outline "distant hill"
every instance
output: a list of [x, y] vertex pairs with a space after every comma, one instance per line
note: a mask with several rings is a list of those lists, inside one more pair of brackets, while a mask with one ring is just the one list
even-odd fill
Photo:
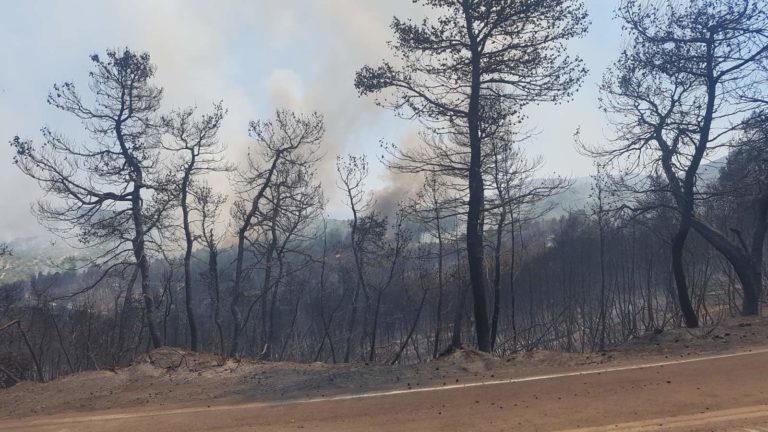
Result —
[[13, 254], [0, 260], [0, 283], [7, 283], [22, 279], [41, 272], [53, 272], [72, 268], [87, 261], [90, 255], [89, 251], [72, 247], [59, 239], [47, 233], [43, 235], [15, 239], [8, 242]]
[[[552, 218], [557, 218], [575, 210], [584, 209], [589, 202], [594, 181], [590, 176], [572, 178], [573, 183], [571, 187], [564, 192], [546, 200], [539, 206], [543, 209], [552, 207], [552, 210], [546, 216]], [[720, 169], [725, 166], [728, 157], [722, 157], [701, 166], [699, 173], [700, 182], [709, 183], [717, 180], [720, 174]]]
[[573, 183], [566, 191], [545, 200], [538, 206], [541, 210], [550, 208], [553, 209], [545, 215], [545, 218], [558, 218], [565, 215], [571, 211], [583, 209], [587, 204], [590, 198], [592, 184], [593, 180], [589, 177], [579, 177], [571, 179]]

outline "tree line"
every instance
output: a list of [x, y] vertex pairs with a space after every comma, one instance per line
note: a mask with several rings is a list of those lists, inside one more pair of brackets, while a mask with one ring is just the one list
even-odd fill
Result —
[[[249, 152], [239, 164], [228, 163], [219, 132], [228, 112], [220, 101], [204, 113], [195, 108], [165, 111], [150, 55], [125, 48], [93, 56], [87, 93], [68, 82], [54, 85], [47, 103], [81, 120], [85, 138], [76, 140], [45, 127], [40, 142], [14, 136], [15, 166], [39, 183], [47, 198], [36, 203], [34, 213], [46, 228], [95, 252], [94, 259], [78, 269], [40, 275], [2, 288], [2, 316], [18, 322], [19, 338], [6, 325], [0, 336], [6, 382], [34, 376], [34, 362], [38, 379], [128, 362], [140, 352], [166, 345], [216, 352], [225, 357], [252, 356], [275, 360], [394, 363], [425, 360], [467, 345], [502, 355], [539, 348], [579, 351], [601, 350], [645, 333], [679, 325], [694, 327], [737, 313], [760, 314], [768, 207], [766, 153], [768, 142], [768, 11], [756, 0], [688, 0], [659, 4], [636, 0], [622, 0], [615, 13], [624, 26], [625, 48], [603, 76], [600, 102], [612, 133], [604, 143], [583, 143], [577, 133], [575, 145], [596, 162], [589, 202], [558, 217], [550, 215], [558, 195], [574, 183], [568, 178], [540, 178], [541, 159], [526, 155], [531, 133], [524, 112], [533, 104], [568, 102], [578, 90], [588, 72], [582, 60], [569, 52], [569, 42], [588, 33], [589, 21], [584, 3], [576, 0], [420, 0], [440, 14], [424, 21], [392, 19], [394, 61], [360, 68], [352, 86], [401, 118], [419, 120], [421, 145], [413, 148], [384, 144], [382, 161], [392, 171], [419, 176], [423, 187], [385, 215], [375, 205], [366, 155], [337, 155], [336, 186], [352, 217], [343, 224], [325, 217], [326, 199], [317, 175], [325, 129], [323, 115], [278, 109], [272, 118], [250, 122]], [[229, 178], [228, 190], [218, 190], [206, 181], [216, 171]]]

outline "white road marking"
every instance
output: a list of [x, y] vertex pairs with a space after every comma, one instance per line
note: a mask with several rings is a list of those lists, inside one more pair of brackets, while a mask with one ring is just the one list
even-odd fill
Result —
[[[271, 402], [257, 402], [234, 405], [183, 408], [167, 410], [116, 414], [108, 414], [57, 419], [53, 418], [34, 420], [24, 423], [29, 426], [87, 422], [161, 416], [205, 412], [226, 411], [253, 408], [262, 408], [322, 402], [337, 401], [382, 397], [406, 394], [451, 390], [476, 387], [518, 383], [579, 376], [583, 376], [684, 364], [768, 353], [768, 349], [763, 349], [678, 360], [673, 360], [635, 365], [630, 365], [580, 371], [487, 381], [400, 390], [396, 390], [324, 397]], [[0, 431], [5, 428], [0, 420]]]
[[346, 395], [323, 398], [318, 398], [289, 401], [285, 403], [308, 403], [322, 401], [344, 400], [386, 396], [403, 394], [446, 390], [504, 384], [508, 384], [578, 376], [585, 376], [606, 373], [666, 366], [744, 356], [768, 353], [768, 349], [761, 349], [735, 353], [660, 362], [646, 364], [621, 366], [564, 373], [541, 375], [536, 376], [469, 383], [401, 390], [385, 391], [353, 395]]

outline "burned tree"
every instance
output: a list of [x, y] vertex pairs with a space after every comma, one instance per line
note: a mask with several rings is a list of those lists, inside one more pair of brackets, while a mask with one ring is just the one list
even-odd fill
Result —
[[[396, 38], [390, 45], [403, 66], [399, 68], [387, 63], [374, 67], [366, 66], [357, 73], [355, 84], [361, 95], [384, 94], [376, 103], [405, 118], [418, 118], [433, 134], [458, 134], [467, 144], [469, 169], [464, 177], [469, 193], [467, 213], [466, 239], [478, 346], [482, 351], [490, 351], [491, 347], [487, 299], [483, 273], [484, 247], [481, 219], [484, 206], [483, 143], [497, 134], [500, 126], [512, 120], [528, 104], [535, 102], [558, 102], [569, 97], [579, 85], [585, 73], [580, 60], [565, 55], [565, 42], [586, 32], [587, 25], [585, 8], [581, 2], [566, 0], [422, 0], [423, 4], [443, 12], [440, 17], [419, 23], [394, 19], [391, 26]], [[428, 171], [436, 165], [441, 166], [450, 160], [438, 159], [428, 152], [402, 150], [401, 155], [406, 169]]]
[[[744, 120], [745, 114], [756, 110], [765, 102], [760, 99], [760, 82], [765, 79], [765, 62], [768, 57], [768, 13], [759, 1], [747, 0], [730, 0], [724, 1], [688, 0], [657, 7], [638, 0], [625, 0], [619, 8], [618, 14], [628, 32], [630, 44], [606, 75], [602, 87], [604, 108], [610, 115], [617, 136], [612, 145], [594, 152], [612, 161], [628, 161], [628, 170], [657, 174], [666, 181], [659, 187], [672, 197], [672, 207], [679, 219], [676, 233], [672, 239], [672, 261], [680, 306], [688, 327], [696, 327], [699, 323], [690, 300], [683, 261], [683, 251], [692, 228], [711, 244], [730, 262], [738, 276], [744, 292], [743, 314], [758, 314], [758, 303], [762, 282], [756, 279], [756, 266], [760, 266], [740, 244], [714, 227], [699, 210], [699, 203], [705, 196], [698, 187], [701, 166], [717, 149], [721, 148]], [[643, 191], [643, 185], [634, 190]]]
[[208, 266], [207, 271], [202, 278], [207, 284], [209, 296], [212, 305], [211, 310], [213, 322], [216, 327], [218, 343], [218, 353], [223, 356], [225, 352], [225, 345], [224, 328], [221, 318], [221, 294], [219, 268], [219, 248], [223, 235], [217, 234], [216, 225], [221, 209], [228, 199], [225, 195], [216, 193], [206, 182], [195, 182], [190, 185], [189, 195], [193, 199], [189, 207], [199, 215], [198, 225], [200, 241], [207, 251], [208, 257], [207, 262]]
[[[491, 321], [491, 348], [496, 346], [499, 325], [502, 293], [501, 287], [502, 277], [502, 257], [508, 255], [509, 264], [509, 292], [513, 340], [516, 341], [514, 272], [515, 274], [515, 227], [526, 220], [538, 219], [550, 211], [550, 205], [538, 205], [568, 188], [570, 184], [566, 179], [561, 178], [535, 179], [534, 177], [544, 162], [540, 157], [529, 159], [520, 147], [521, 143], [529, 137], [509, 131], [489, 141], [488, 158], [486, 164], [488, 183], [488, 197], [484, 217], [490, 222], [494, 222], [495, 237], [491, 249], [493, 253], [493, 303]], [[504, 240], [509, 233], [510, 247], [508, 254], [503, 253]]]
[[245, 265], [245, 255], [253, 228], [261, 222], [258, 218], [268, 198], [267, 194], [282, 167], [302, 167], [309, 170], [319, 158], [318, 149], [324, 134], [323, 118], [319, 114], [301, 115], [285, 110], [278, 110], [273, 120], [251, 122], [250, 131], [256, 150], [248, 155], [246, 165], [238, 170], [235, 182], [237, 198], [232, 211], [232, 215], [237, 227], [237, 240], [235, 266], [230, 308], [233, 329], [229, 355], [235, 357], [239, 352], [243, 329], [247, 323], [241, 303], [248, 294], [244, 290], [244, 284], [250, 281], [250, 270]]
[[608, 178], [599, 162], [595, 164], [596, 172], [592, 177], [593, 181], [592, 192], [592, 202], [590, 206], [590, 211], [596, 220], [599, 237], [600, 286], [599, 303], [599, 324], [598, 351], [604, 351], [606, 346], [607, 317], [606, 290], [606, 232], [609, 224], [608, 215], [609, 200], [608, 191]]
[[[406, 218], [405, 210], [400, 206], [396, 213], [395, 218], [388, 232], [384, 232], [383, 238], [378, 243], [371, 242], [376, 246], [381, 246], [378, 253], [374, 252], [378, 259], [379, 267], [383, 267], [384, 274], [377, 283], [371, 284], [372, 292], [375, 296], [374, 311], [370, 340], [370, 347], [368, 359], [371, 363], [376, 360], [376, 344], [382, 305], [382, 298], [392, 285], [397, 271], [400, 267], [412, 238], [411, 233], [403, 226]], [[386, 217], [382, 219], [386, 224]]]
[[[314, 167], [310, 164], [283, 164], [277, 171], [270, 187], [267, 191], [265, 205], [261, 207], [257, 217], [261, 222], [259, 227], [255, 227], [252, 242], [259, 255], [264, 257], [264, 278], [261, 291], [263, 344], [262, 357], [268, 359], [279, 353], [275, 348], [279, 346], [277, 324], [277, 304], [284, 278], [308, 267], [306, 254], [302, 251], [313, 238], [312, 225], [322, 212], [324, 201], [321, 185], [317, 179]], [[299, 269], [287, 268], [291, 265]]]
[[[348, 155], [346, 158], [338, 157], [336, 164], [339, 182], [338, 186], [345, 195], [345, 200], [352, 213], [352, 218], [350, 222], [350, 242], [353, 254], [356, 282], [351, 304], [351, 309], [347, 323], [344, 362], [348, 364], [350, 360], [353, 330], [357, 319], [361, 292], [368, 296], [364, 267], [364, 254], [365, 238], [370, 239], [376, 227], [380, 232], [383, 228], [381, 223], [372, 223], [379, 221], [374, 215], [365, 220], [364, 215], [371, 209], [371, 200], [365, 188], [365, 182], [368, 176], [368, 164], [366, 158], [352, 155]], [[361, 226], [366, 229], [361, 230]]]
[[97, 264], [109, 270], [135, 265], [139, 270], [146, 322], [153, 347], [161, 346], [162, 342], [153, 317], [155, 310], [150, 283], [149, 244], [173, 198], [169, 192], [169, 179], [160, 160], [160, 140], [157, 113], [164, 91], [151, 83], [155, 70], [148, 53], [136, 53], [126, 48], [118, 51], [108, 50], [105, 56], [91, 55], [94, 69], [90, 74], [93, 103], [87, 103], [71, 81], [55, 85], [48, 98], [50, 105], [79, 119], [91, 140], [86, 143], [77, 142], [47, 128], [42, 129], [44, 142], [41, 146], [15, 136], [11, 143], [16, 152], [14, 162], [23, 173], [38, 181], [44, 191], [56, 199], [49, 201], [39, 200], [33, 210], [44, 225], [61, 236], [72, 238], [86, 247], [101, 247], [107, 251], [97, 258]]
[[714, 207], [715, 213], [732, 212], [734, 217], [725, 217], [726, 225], [717, 225], [720, 229], [729, 231], [738, 242], [744, 254], [748, 256], [752, 265], [750, 272], [759, 290], [755, 294], [759, 303], [762, 292], [764, 249], [765, 239], [768, 232], [768, 134], [768, 114], [764, 112], [756, 112], [744, 123], [738, 136], [734, 138], [725, 166], [721, 168], [718, 180], [707, 192], [713, 195], [713, 204], [708, 207]]
[[221, 104], [214, 104], [213, 111], [209, 114], [205, 114], [198, 119], [195, 118], [195, 108], [190, 108], [177, 111], [161, 119], [165, 130], [172, 140], [165, 148], [177, 154], [179, 160], [174, 163], [180, 168], [181, 176], [177, 192], [179, 199], [184, 239], [184, 282], [185, 304], [190, 335], [190, 346], [193, 351], [199, 350], [197, 324], [194, 316], [191, 261], [195, 240], [195, 235], [192, 230], [190, 198], [192, 185], [198, 177], [207, 173], [228, 170], [227, 165], [223, 163], [222, 156], [224, 149], [217, 137], [225, 112]]
[[[440, 353], [440, 343], [443, 324], [443, 310], [445, 283], [445, 261], [447, 237], [447, 220], [457, 213], [458, 200], [451, 196], [447, 183], [443, 177], [436, 173], [429, 173], [426, 178], [422, 187], [408, 205], [408, 211], [409, 215], [427, 228], [429, 233], [437, 242], [437, 250], [434, 254], [437, 260], [437, 300], [435, 316], [436, 320], [433, 347], [432, 357], [437, 358]], [[462, 295], [460, 290], [457, 297]]]

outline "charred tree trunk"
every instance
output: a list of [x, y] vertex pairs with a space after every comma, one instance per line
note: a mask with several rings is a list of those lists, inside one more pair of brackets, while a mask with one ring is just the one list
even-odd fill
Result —
[[438, 296], [436, 309], [436, 327], [434, 337], [433, 358], [438, 358], [439, 354], [439, 350], [442, 322], [443, 294], [444, 290], [443, 269], [443, 242], [439, 211], [436, 211], [436, 216], [438, 247]]
[[376, 355], [376, 335], [377, 337], [379, 318], [382, 298], [385, 291], [382, 288], [377, 294], [374, 312], [373, 326], [372, 328], [370, 348], [369, 355], [369, 361], [374, 363]]
[[127, 285], [125, 297], [123, 303], [122, 311], [120, 315], [120, 320], [118, 330], [117, 353], [118, 358], [122, 356], [123, 351], [125, 347], [125, 335], [128, 316], [133, 300], [133, 291], [135, 282], [138, 276], [139, 268], [135, 267], [131, 277]]
[[245, 238], [248, 227], [244, 226], [239, 230], [238, 243], [235, 267], [235, 278], [232, 297], [230, 306], [230, 310], [233, 325], [229, 357], [236, 357], [239, 351], [242, 336], [241, 333], [243, 325], [243, 316], [238, 305], [242, 298], [241, 286], [243, 281], [244, 254], [245, 252]]
[[452, 349], [458, 349], [463, 346], [462, 333], [464, 311], [466, 304], [466, 300], [469, 288], [461, 286], [459, 290], [453, 323], [451, 346]]
[[[224, 355], [225, 351], [224, 333], [220, 315], [220, 305], [221, 301], [220, 294], [220, 284], [218, 268], [218, 249], [213, 245], [209, 246], [208, 267], [208, 278], [209, 292], [213, 305], [212, 309], [213, 313], [213, 320], [216, 327], [218, 339], [219, 354]], [[213, 238], [213, 232], [211, 232], [210, 238]]]
[[517, 338], [518, 340], [516, 317], [516, 305], [515, 272], [516, 268], [515, 264], [516, 258], [516, 242], [514, 213], [512, 210], [510, 213], [511, 218], [510, 223], [510, 238], [511, 236], [510, 245], [510, 277], [509, 281], [510, 303], [510, 318], [512, 331], [513, 351], [517, 351]]
[[762, 277], [763, 245], [766, 232], [766, 223], [764, 219], [756, 221], [756, 225], [753, 236], [751, 249], [746, 245], [739, 231], [734, 231], [739, 240], [736, 244], [708, 224], [695, 218], [691, 221], [693, 228], [727, 259], [732, 266], [742, 286], [743, 294], [743, 300], [741, 313], [746, 316], [753, 315], [759, 315], [760, 309], [759, 301], [762, 289]]
[[425, 301], [428, 292], [424, 289], [421, 299], [420, 303], [418, 307], [416, 316], [410, 329], [408, 334], [399, 349], [396, 355], [390, 363], [390, 365], [396, 364], [400, 359], [405, 349], [412, 338], [418, 324]]
[[503, 230], [506, 218], [506, 209], [503, 207], [497, 223], [496, 241], [494, 253], [494, 277], [493, 281], [494, 285], [494, 298], [490, 340], [491, 350], [495, 347], [497, 337], [499, 316], [500, 312], [501, 290], [501, 252], [503, 236]]
[[[599, 351], [604, 351], [606, 346], [607, 315], [606, 306], [606, 282], [605, 259], [605, 231], [603, 217], [602, 213], [603, 209], [601, 207], [598, 221], [599, 225], [599, 250], [600, 272], [600, 301], [599, 320], [600, 322]], [[597, 193], [602, 194], [602, 189]]]
[[360, 293], [361, 289], [359, 285], [356, 285], [354, 293], [352, 300], [352, 308], [350, 312], [346, 330], [346, 344], [344, 358], [343, 363], [349, 363], [351, 355], [352, 339], [354, 328], [356, 322], [359, 298]]
[[[270, 234], [271, 238], [265, 254], [265, 268], [264, 277], [262, 285], [261, 306], [262, 314], [262, 326], [261, 330], [262, 348], [260, 358], [267, 359], [270, 355], [270, 348], [271, 326], [273, 317], [273, 313], [268, 309], [267, 302], [271, 290], [273, 290], [273, 284], [276, 292], [276, 283], [272, 279], [274, 257], [277, 241], [273, 221], [272, 229], [270, 229]], [[270, 303], [273, 308], [276, 302], [275, 291], [273, 294], [272, 300]]]
[[278, 358], [279, 362], [283, 360], [285, 352], [291, 337], [294, 331], [299, 312], [301, 299], [304, 292], [299, 292], [293, 311], [291, 322], [289, 329], [284, 339]]
[[269, 311], [268, 328], [264, 358], [270, 358], [274, 352], [273, 347], [277, 346], [277, 333], [275, 329], [276, 313], [279, 292], [284, 272], [284, 263], [283, 252], [281, 251], [277, 253], [278, 263], [278, 273], [271, 288], [272, 290]]
[[133, 241], [134, 245], [134, 255], [140, 272], [142, 293], [145, 309], [145, 317], [151, 341], [154, 348], [158, 348], [162, 346], [162, 342], [154, 320], [154, 302], [151, 294], [149, 261], [146, 255], [143, 228], [140, 215], [136, 214], [134, 218], [136, 230], [136, 236]]
[[[188, 198], [188, 194], [191, 171], [187, 169], [183, 178], [181, 188], [181, 208], [185, 245], [185, 250], [183, 262], [184, 268], [184, 282], [185, 306], [190, 336], [190, 347], [192, 351], [199, 351], [197, 325], [194, 314], [193, 302], [191, 262], [194, 243], [192, 231], [190, 226]], [[194, 166], [194, 152], [190, 152], [193, 156], [190, 166]]]
[[468, 184], [469, 188], [469, 193], [467, 217], [466, 238], [470, 284], [472, 291], [476, 334], [478, 349], [484, 352], [491, 352], [491, 344], [487, 301], [483, 270], [484, 252], [483, 232], [481, 219], [484, 206], [484, 186], [482, 164], [482, 145], [480, 131], [480, 98], [481, 78], [480, 49], [473, 27], [472, 14], [466, 13], [466, 24], [470, 41], [471, 63], [471, 81], [469, 103], [467, 116], [470, 150], [470, 160]]
[[683, 258], [685, 244], [690, 230], [690, 226], [688, 222], [682, 220], [675, 235], [672, 240], [672, 264], [679, 305], [687, 328], [695, 328], [699, 326], [698, 318], [692, 306], [689, 294], [684, 267]]

